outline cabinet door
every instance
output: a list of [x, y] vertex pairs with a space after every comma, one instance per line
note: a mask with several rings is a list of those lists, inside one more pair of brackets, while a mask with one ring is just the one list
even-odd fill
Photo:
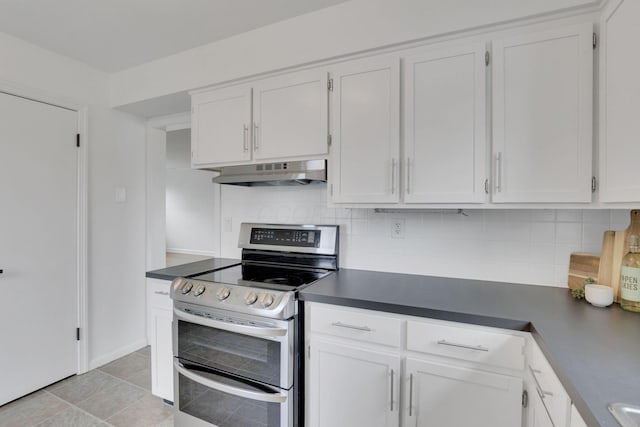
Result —
[[328, 74], [326, 70], [310, 70], [258, 81], [253, 87], [254, 125], [254, 135], [253, 146], [255, 159], [281, 159], [298, 157], [323, 156], [328, 153], [328, 111], [327, 107], [328, 97]]
[[478, 43], [473, 45], [426, 49], [405, 58], [403, 71], [404, 93], [405, 194], [404, 201], [408, 203], [480, 203], [485, 201], [486, 125], [486, 86], [485, 43]]
[[494, 191], [492, 201], [499, 202], [591, 202], [592, 161], [592, 115], [593, 71], [592, 24], [588, 23], [541, 33], [528, 34], [496, 40], [493, 45], [493, 79]]
[[384, 56], [355, 61], [336, 66], [333, 72], [334, 90], [332, 98], [332, 125], [333, 145], [331, 149], [331, 166], [330, 199], [336, 203], [390, 203], [399, 202], [399, 58], [395, 56]]
[[509, 427], [521, 425], [522, 409], [521, 403], [523, 387], [522, 379], [449, 365], [430, 362], [407, 357], [406, 365], [405, 394], [406, 403], [404, 408], [407, 427], [437, 426], [458, 427], [478, 426]]
[[637, 171], [640, 154], [640, 144], [638, 140], [640, 133], [640, 121], [637, 116], [640, 109], [640, 57], [636, 43], [640, 38], [640, 26], [637, 21], [640, 14], [640, 2], [631, 0], [618, 0], [609, 2], [601, 20], [600, 88], [600, 149], [599, 153], [600, 169], [600, 200], [604, 202], [640, 202], [640, 182]]
[[173, 401], [173, 362], [172, 339], [172, 323], [173, 315], [172, 310], [160, 308], [152, 307], [150, 318], [151, 323], [150, 327], [151, 333], [150, 337], [152, 373], [152, 393], [168, 401]]
[[533, 392], [529, 393], [529, 420], [528, 427], [555, 427], [546, 409], [540, 396], [534, 386]]
[[309, 372], [309, 413], [307, 417], [309, 427], [391, 427], [399, 425], [399, 390], [400, 356], [338, 344], [312, 338], [310, 347]]
[[240, 86], [193, 94], [192, 99], [192, 165], [212, 165], [217, 166], [245, 162], [251, 159], [250, 139], [251, 135], [251, 89], [247, 86]]

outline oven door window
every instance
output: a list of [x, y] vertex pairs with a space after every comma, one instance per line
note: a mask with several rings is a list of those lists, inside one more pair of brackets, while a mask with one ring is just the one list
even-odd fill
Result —
[[218, 375], [203, 368], [191, 365], [176, 363], [176, 367], [178, 378], [178, 409], [180, 413], [186, 414], [212, 424], [219, 427], [280, 427], [288, 425], [286, 420], [290, 418], [290, 392], [286, 390], [270, 389], [265, 386], [254, 385], [229, 377]]
[[[278, 341], [266, 338], [261, 338], [201, 325], [178, 319], [178, 358], [198, 363], [225, 372], [273, 385], [288, 388], [292, 385], [286, 371], [283, 378], [282, 371], [283, 353], [289, 346]], [[283, 364], [285, 370], [288, 363]]]

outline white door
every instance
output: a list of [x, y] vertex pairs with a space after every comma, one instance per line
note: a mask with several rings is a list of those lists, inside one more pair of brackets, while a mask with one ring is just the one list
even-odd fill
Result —
[[314, 339], [311, 343], [309, 363], [309, 413], [307, 419], [310, 427], [397, 427], [399, 423], [399, 390], [400, 356], [357, 348]]
[[262, 160], [317, 156], [326, 156], [328, 149], [327, 137], [328, 133], [328, 91], [327, 87], [328, 75], [327, 70], [313, 70], [289, 74], [256, 82], [253, 87], [254, 129], [254, 141], [255, 159]]
[[593, 24], [583, 24], [540, 33], [525, 34], [497, 40], [493, 44], [493, 151], [495, 172], [493, 202], [591, 202], [592, 158], [593, 143], [592, 134], [593, 56], [592, 38]]
[[640, 154], [640, 144], [638, 140], [640, 133], [640, 121], [637, 116], [640, 109], [640, 56], [636, 43], [640, 38], [640, 26], [637, 21], [640, 14], [640, 2], [632, 0], [616, 0], [608, 3], [601, 19], [600, 50], [600, 112], [599, 116], [600, 124], [599, 156], [600, 172], [600, 202], [640, 202], [640, 181], [637, 173]]
[[77, 304], [78, 280], [77, 262], [78, 238], [77, 201], [78, 195], [76, 134], [77, 130], [77, 112], [0, 93], [0, 215], [0, 287], [2, 294], [0, 301], [0, 379], [0, 405], [29, 393], [77, 372], [77, 348], [76, 333], [78, 310]]
[[334, 86], [331, 121], [333, 144], [331, 148], [331, 180], [329, 190], [331, 202], [340, 203], [393, 203], [399, 201], [399, 133], [400, 108], [399, 101], [399, 57], [392, 55], [349, 62], [338, 66], [332, 71]]
[[553, 423], [535, 386], [533, 388], [533, 392], [529, 392], [529, 419], [528, 417], [530, 427], [554, 427]]
[[439, 426], [456, 427], [480, 426], [503, 427], [521, 426], [522, 409], [521, 402], [523, 388], [521, 379], [477, 370], [407, 358], [406, 365], [405, 392], [405, 418], [407, 427]]
[[196, 167], [200, 165], [222, 165], [246, 162], [251, 159], [251, 88], [247, 86], [238, 86], [194, 94], [192, 98], [192, 164]]
[[404, 88], [404, 111], [405, 171], [404, 202], [409, 203], [481, 203], [485, 201], [486, 159], [486, 107], [486, 71], [485, 58], [486, 48], [484, 42], [467, 45], [455, 45], [444, 47], [420, 49], [404, 58], [403, 76]]

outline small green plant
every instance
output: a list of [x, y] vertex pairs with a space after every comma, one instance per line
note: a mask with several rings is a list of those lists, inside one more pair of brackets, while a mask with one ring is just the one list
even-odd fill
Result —
[[570, 290], [570, 292], [573, 298], [578, 299], [584, 299], [585, 295], [584, 288], [585, 285], [589, 284], [593, 284], [597, 282], [595, 278], [591, 277], [589, 277], [585, 279], [585, 280], [582, 287]]

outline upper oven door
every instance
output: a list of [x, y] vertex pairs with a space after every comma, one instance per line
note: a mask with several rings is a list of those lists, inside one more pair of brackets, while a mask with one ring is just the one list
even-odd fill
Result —
[[194, 362], [213, 369], [285, 389], [291, 388], [293, 384], [294, 320], [283, 321], [272, 319], [257, 318], [240, 314], [219, 311], [182, 303], [174, 302], [173, 341], [173, 354], [181, 360]]

